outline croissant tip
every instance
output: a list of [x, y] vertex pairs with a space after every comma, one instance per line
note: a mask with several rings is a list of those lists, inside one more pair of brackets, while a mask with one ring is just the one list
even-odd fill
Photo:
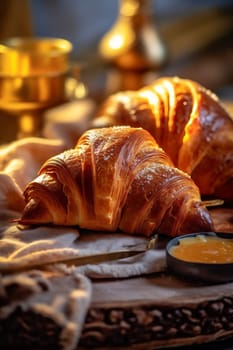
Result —
[[20, 218], [16, 218], [14, 219], [9, 219], [8, 222], [11, 223], [19, 223], [20, 222]]
[[52, 221], [48, 208], [44, 206], [44, 204], [40, 201], [36, 201], [35, 199], [31, 198], [25, 207], [23, 212], [21, 216], [17, 221], [19, 225], [31, 225], [46, 224], [50, 224]]
[[32, 226], [32, 223], [30, 222], [24, 221], [23, 219], [19, 218], [15, 218], [13, 219], [14, 218], [8, 220], [9, 224], [14, 224], [20, 229], [26, 229], [24, 228]]

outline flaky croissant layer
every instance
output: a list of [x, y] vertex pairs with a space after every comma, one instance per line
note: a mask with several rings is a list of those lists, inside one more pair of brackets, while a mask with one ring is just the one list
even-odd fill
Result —
[[92, 129], [83, 134], [75, 148], [49, 159], [42, 167], [37, 178], [27, 185], [24, 193], [26, 204], [20, 220], [20, 224], [39, 224], [76, 225], [85, 229], [96, 230], [115, 231], [119, 229], [127, 233], [137, 233], [149, 236], [154, 232], [162, 233], [173, 236], [191, 232], [212, 230], [212, 220], [207, 210], [201, 203], [199, 190], [189, 175], [174, 167], [172, 162], [166, 154], [157, 144], [153, 137], [145, 129], [128, 127], [114, 127], [110, 128]]
[[176, 167], [191, 175], [203, 195], [208, 195], [233, 200], [233, 121], [216, 96], [202, 86], [192, 80], [165, 77], [157, 80], [152, 84], [137, 91], [126, 91], [117, 93], [107, 98], [101, 107], [93, 123], [93, 127], [102, 127], [118, 125], [129, 125], [133, 127], [142, 127], [149, 131], [159, 145], [169, 155]]

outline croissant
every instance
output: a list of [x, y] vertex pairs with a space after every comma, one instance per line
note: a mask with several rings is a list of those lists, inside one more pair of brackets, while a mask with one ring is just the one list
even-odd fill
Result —
[[174, 78], [160, 78], [152, 84], [137, 91], [130, 91], [120, 92], [112, 95], [105, 100], [99, 110], [93, 122], [92, 127], [104, 127], [116, 125], [129, 125], [135, 127], [142, 127], [149, 131], [163, 150], [169, 155], [176, 167], [191, 175], [193, 179], [199, 188], [202, 195], [213, 196], [220, 198], [233, 200], [233, 120], [225, 110], [216, 96], [198, 83], [186, 79]]
[[138, 233], [150, 236], [154, 231], [172, 236], [195, 231], [208, 231], [213, 229], [212, 221], [208, 211], [201, 203], [199, 190], [189, 175], [174, 167], [172, 161], [158, 145], [149, 132], [141, 128], [123, 127], [102, 128], [89, 130], [82, 135], [75, 148], [48, 159], [39, 171], [38, 177], [27, 185], [24, 193], [26, 204], [19, 223], [26, 225], [36, 224], [77, 225], [82, 228], [92, 230], [116, 231], [118, 229], [126, 233]]

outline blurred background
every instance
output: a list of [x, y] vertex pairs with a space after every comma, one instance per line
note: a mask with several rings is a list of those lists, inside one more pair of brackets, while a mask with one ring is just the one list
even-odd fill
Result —
[[[161, 69], [161, 74], [174, 74], [194, 78], [208, 87], [225, 95], [231, 94], [231, 87], [233, 80], [233, 0], [150, 0], [150, 6], [151, 16], [169, 51], [167, 65]], [[0, 25], [1, 29], [0, 34], [2, 39], [12, 36], [30, 35], [62, 37], [72, 41], [74, 48], [73, 54], [74, 58], [84, 62], [96, 53], [97, 44], [102, 37], [110, 28], [116, 19], [119, 9], [119, 0], [103, 0], [99, 1], [93, 0], [23, 0], [19, 1], [9, 0], [1, 0], [0, 5], [1, 20]]]
[[[233, 100], [233, 0], [153, 0], [147, 1], [140, 0], [147, 8], [146, 16], [153, 27], [154, 37], [148, 37], [149, 46], [153, 47], [153, 39], [157, 49], [153, 58], [155, 64], [145, 68], [143, 72], [144, 78], [143, 84], [159, 76], [174, 75], [195, 80], [219, 95], [224, 100]], [[23, 36], [60, 37], [70, 40], [73, 44], [72, 61], [74, 65], [74, 74], [85, 82], [89, 95], [97, 100], [121, 88], [129, 88], [124, 83], [120, 85], [119, 78], [116, 74], [116, 66], [100, 53], [100, 44], [104, 37], [120, 19], [120, 8], [124, 1], [120, 0], [26, 0], [17, 1], [11, 0], [0, 0], [0, 40], [4, 40], [10, 37]], [[137, 87], [138, 81], [132, 77], [132, 71], [129, 76], [124, 66], [123, 70], [127, 83], [131, 82], [131, 86]]]

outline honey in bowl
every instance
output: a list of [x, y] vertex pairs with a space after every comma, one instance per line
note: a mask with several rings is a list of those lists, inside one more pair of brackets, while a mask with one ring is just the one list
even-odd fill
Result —
[[197, 236], [184, 238], [180, 240], [178, 245], [174, 246], [170, 249], [170, 253], [175, 257], [182, 260], [190, 262], [209, 263], [233, 263], [233, 240], [210, 236], [200, 235]]
[[168, 243], [166, 249], [166, 257], [168, 269], [170, 272], [182, 278], [193, 281], [208, 283], [222, 283], [233, 282], [233, 233], [219, 232], [200, 232], [196, 233], [188, 234], [171, 239]]

